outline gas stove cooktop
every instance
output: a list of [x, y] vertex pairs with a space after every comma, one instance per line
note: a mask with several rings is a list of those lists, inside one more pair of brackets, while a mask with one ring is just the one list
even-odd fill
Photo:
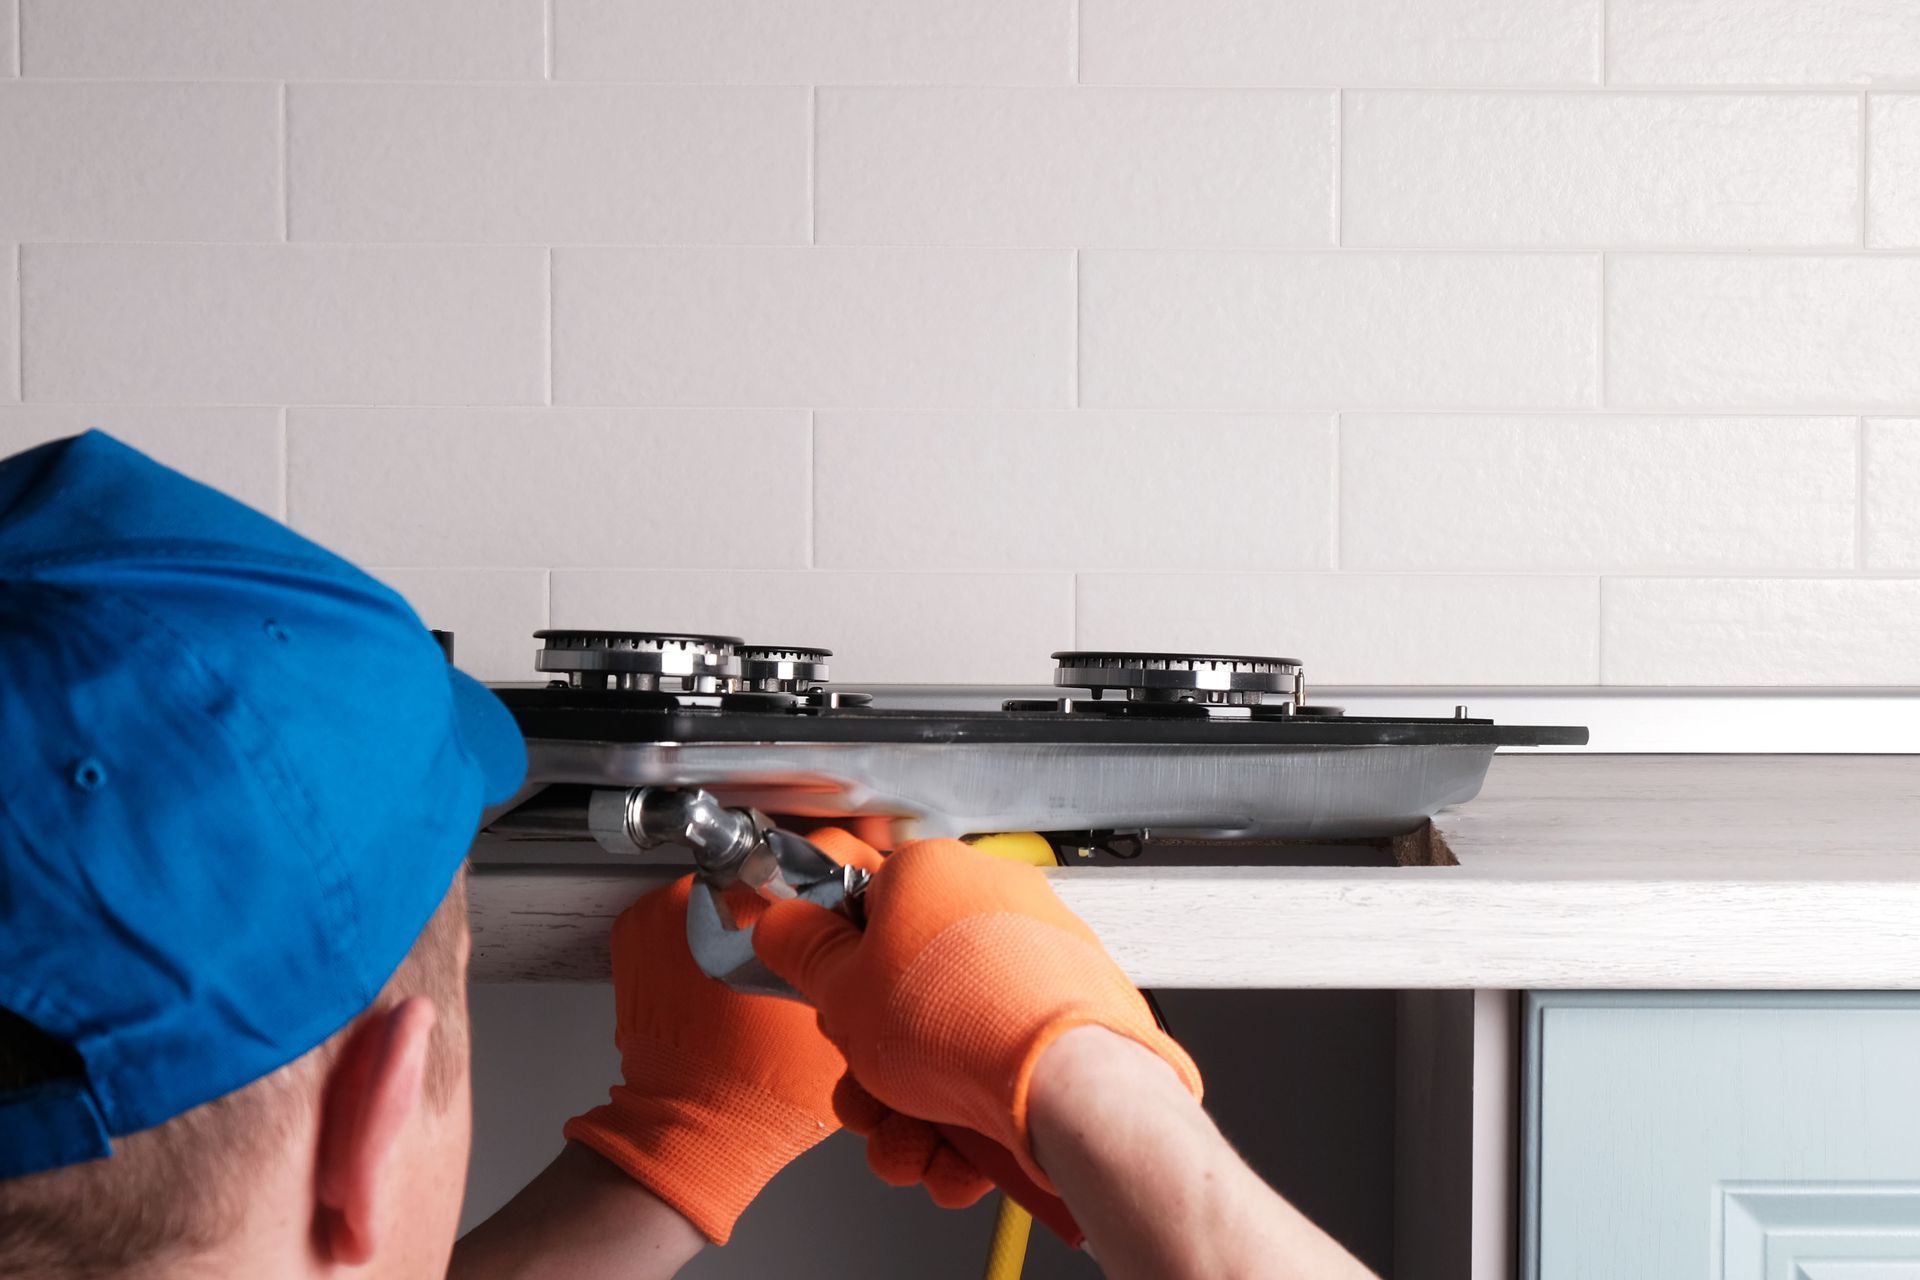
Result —
[[1272, 656], [1091, 651], [1054, 653], [1056, 697], [1005, 700], [999, 707], [958, 710], [876, 704], [871, 695], [831, 685], [826, 648], [750, 644], [731, 636], [623, 631], [539, 631], [536, 669], [552, 678], [546, 686], [495, 686], [529, 741], [530, 776], [519, 820], [496, 820], [497, 832], [552, 833], [567, 824], [534, 816], [575, 804], [583, 790], [697, 785], [730, 803], [794, 818], [890, 818], [901, 837], [1031, 831], [1177, 834], [1204, 838], [1326, 839], [1397, 836], [1421, 826], [1437, 809], [1475, 796], [1496, 748], [1585, 744], [1585, 728], [1498, 725], [1488, 719], [1355, 716], [1308, 700], [1301, 661]]

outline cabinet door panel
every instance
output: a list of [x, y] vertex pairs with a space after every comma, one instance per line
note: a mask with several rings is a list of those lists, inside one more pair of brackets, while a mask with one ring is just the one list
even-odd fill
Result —
[[1532, 1280], [1700, 1280], [1920, 1280], [1920, 995], [1864, 993], [1544, 993], [1528, 997], [1523, 1158], [1523, 1274]]

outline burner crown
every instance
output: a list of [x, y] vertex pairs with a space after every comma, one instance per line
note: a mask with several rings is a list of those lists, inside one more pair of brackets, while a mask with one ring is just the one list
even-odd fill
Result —
[[798, 693], [823, 686], [830, 676], [826, 658], [831, 657], [831, 650], [810, 647], [753, 645], [740, 647], [737, 651], [741, 666], [740, 687], [746, 691]]
[[1303, 665], [1296, 659], [1263, 656], [1112, 651], [1060, 651], [1052, 654], [1057, 664], [1053, 683], [1058, 687], [1086, 688], [1098, 699], [1113, 691], [1132, 701], [1197, 703], [1221, 705], [1261, 705], [1268, 693], [1290, 694], [1296, 704], [1304, 700]]
[[571, 685], [580, 688], [638, 690], [712, 695], [730, 690], [741, 672], [736, 652], [742, 642], [738, 637], [650, 632], [566, 630], [538, 630], [534, 637], [544, 643], [535, 660], [539, 671], [564, 674]]

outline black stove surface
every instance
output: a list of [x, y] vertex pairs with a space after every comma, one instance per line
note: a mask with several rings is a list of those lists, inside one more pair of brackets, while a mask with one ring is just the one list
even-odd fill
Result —
[[1488, 719], [1345, 716], [1328, 707], [1297, 709], [1288, 704], [1245, 706], [1228, 715], [1206, 704], [1095, 699], [1031, 700], [1011, 703], [999, 710], [921, 710], [863, 705], [858, 694], [729, 693], [713, 698], [694, 698], [657, 691], [505, 686], [495, 689], [529, 739], [625, 743], [1056, 744], [1375, 746], [1379, 745], [1578, 746], [1589, 741], [1586, 727], [1499, 725]]

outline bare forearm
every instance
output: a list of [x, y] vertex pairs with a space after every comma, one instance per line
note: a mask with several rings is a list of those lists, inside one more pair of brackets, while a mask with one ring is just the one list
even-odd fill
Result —
[[1035, 1070], [1028, 1101], [1034, 1153], [1086, 1231], [1094, 1255], [1114, 1279], [1242, 1277], [1297, 1280], [1370, 1276], [1354, 1258], [1271, 1189], [1239, 1158], [1173, 1073], [1155, 1054], [1111, 1032], [1090, 1026], [1069, 1032], [1048, 1049]]
[[450, 1280], [539, 1280], [565, 1277], [580, 1280], [668, 1280], [699, 1252], [707, 1242], [681, 1215], [590, 1149], [571, 1142], [553, 1162], [505, 1206], [458, 1241], [449, 1269]]

